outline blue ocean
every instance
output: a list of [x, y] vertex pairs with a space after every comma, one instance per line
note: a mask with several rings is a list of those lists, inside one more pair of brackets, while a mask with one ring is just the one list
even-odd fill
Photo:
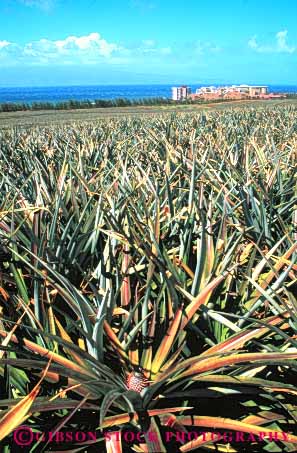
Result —
[[[97, 86], [68, 86], [46, 87], [18, 87], [0, 88], [0, 103], [10, 102], [15, 103], [52, 102], [61, 102], [69, 100], [84, 100], [107, 99], [126, 98], [131, 100], [135, 99], [161, 97], [167, 98], [171, 97], [171, 89], [172, 85], [99, 85]], [[297, 85], [293, 86], [277, 85], [269, 85], [269, 92], [276, 92], [297, 93]], [[190, 85], [193, 93], [199, 87], [207, 85], [207, 83], [202, 85]]]

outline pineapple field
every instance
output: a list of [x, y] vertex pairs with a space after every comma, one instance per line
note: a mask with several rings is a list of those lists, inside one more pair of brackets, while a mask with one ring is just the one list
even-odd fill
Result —
[[0, 430], [1, 450], [5, 453], [16, 451], [40, 452], [55, 451], [113, 453], [214, 452], [295, 452], [297, 448], [297, 109], [290, 105], [270, 108], [244, 108], [192, 113], [165, 113], [148, 117], [104, 119], [88, 123], [6, 128], [0, 131], [0, 380]]

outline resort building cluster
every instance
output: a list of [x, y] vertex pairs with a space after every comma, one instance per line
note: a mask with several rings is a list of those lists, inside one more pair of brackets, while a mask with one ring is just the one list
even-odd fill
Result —
[[212, 86], [198, 88], [195, 93], [191, 93], [191, 88], [185, 85], [177, 87], [172, 87], [172, 99], [177, 101], [186, 99], [199, 100], [199, 99], [204, 100], [233, 99], [247, 99], [251, 98], [256, 99], [264, 99], [279, 98], [286, 97], [285, 95], [281, 94], [268, 93], [268, 86], [255, 86], [245, 85], [241, 85], [235, 85], [218, 87]]

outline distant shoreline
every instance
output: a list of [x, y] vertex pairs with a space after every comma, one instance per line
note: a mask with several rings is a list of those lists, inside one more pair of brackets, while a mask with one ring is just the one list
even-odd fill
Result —
[[[0, 87], [0, 103], [27, 104], [31, 105], [34, 103], [53, 104], [71, 102], [80, 102], [88, 103], [96, 101], [109, 104], [120, 99], [126, 99], [131, 102], [141, 103], [143, 105], [151, 103], [153, 99], [162, 99], [163, 103], [172, 98], [172, 88], [173, 84], [152, 84], [150, 85], [141, 84], [137, 85], [94, 85], [60, 86], [50, 86], [44, 87], [40, 86], [30, 87]], [[297, 94], [297, 82], [296, 85], [268, 85], [268, 92], [279, 93]], [[198, 89], [206, 85], [197, 83], [193, 84], [188, 84], [193, 94]], [[217, 83], [212, 86], [223, 86]]]
[[[209, 100], [203, 98], [194, 100], [190, 98], [185, 99], [181, 101], [177, 101], [167, 98], [158, 97], [156, 98], [150, 98], [134, 99], [122, 98], [106, 100], [105, 99], [85, 100], [79, 100], [71, 99], [67, 101], [55, 102], [35, 102], [31, 103], [19, 102], [6, 102], [0, 103], [0, 112], [5, 113], [11, 112], [40, 111], [78, 110], [91, 109], [98, 109], [132, 107], [132, 108], [143, 107], [147, 107], [193, 105], [206, 105], [210, 103], [223, 103], [238, 102], [241, 100], [229, 98], [228, 99], [220, 98]], [[286, 99], [297, 99], [297, 93], [286, 93]], [[250, 97], [243, 100], [247, 102], [257, 101], [257, 98]], [[268, 103], [268, 99], [263, 101]]]

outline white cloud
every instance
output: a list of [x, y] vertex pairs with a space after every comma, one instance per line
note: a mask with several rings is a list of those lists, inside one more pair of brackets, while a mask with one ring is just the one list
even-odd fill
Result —
[[41, 39], [41, 40], [33, 42], [27, 43], [20, 52], [25, 56], [28, 57], [38, 58], [44, 56], [42, 55], [46, 55], [49, 57], [54, 57], [57, 55], [57, 51], [56, 47], [53, 42], [46, 39]]
[[293, 53], [297, 51], [297, 46], [289, 46], [287, 42], [287, 37], [288, 33], [287, 29], [276, 33], [275, 38], [275, 43], [271, 45], [261, 45], [258, 43], [257, 36], [253, 36], [248, 42], [248, 47], [257, 52], [262, 53]]
[[7, 41], [0, 41], [1, 65], [12, 66], [23, 65], [27, 66], [34, 65], [53, 65], [57, 66], [66, 65], [101, 64], [127, 65], [132, 64], [140, 66], [142, 65], [158, 65], [166, 61], [171, 62], [181, 58], [187, 61], [201, 52], [206, 59], [208, 54], [221, 50], [212, 43], [198, 41], [185, 46], [186, 52], [182, 49], [182, 44], [175, 44], [171, 47], [165, 43], [161, 45], [153, 39], [146, 39], [125, 47], [119, 43], [110, 42], [105, 39], [97, 32], [93, 32], [86, 35], [80, 36], [71, 35], [54, 40], [44, 38], [21, 45], [17, 43], [10, 43]]
[[173, 53], [173, 49], [170, 46], [162, 47], [155, 40], [151, 39], [147, 39], [146, 40], [142, 40], [139, 44], [129, 48], [121, 51], [122, 54], [126, 53], [127, 57], [129, 55], [131, 59], [134, 59], [134, 61], [141, 59], [144, 61], [150, 60], [152, 62], [156, 62], [159, 58], [159, 60]]
[[21, 62], [25, 62], [29, 64], [42, 64], [46, 63], [65, 64], [78, 64], [93, 63], [111, 60], [114, 56], [118, 56], [124, 49], [116, 44], [108, 42], [101, 37], [99, 33], [90, 33], [89, 35], [83, 36], [69, 36], [64, 39], [54, 41], [45, 38], [27, 43], [23, 46], [19, 46], [15, 45], [14, 50], [14, 56], [16, 61]]
[[194, 53], [199, 55], [203, 55], [211, 53], [216, 53], [220, 51], [221, 49], [220, 47], [211, 42], [204, 42], [199, 40], [195, 42], [193, 46]]
[[5, 47], [9, 46], [11, 43], [5, 40], [1, 41], [0, 39], [0, 50], [4, 48]]
[[23, 45], [16, 43], [10, 43], [7, 41], [0, 41], [0, 49], [1, 67], [24, 66], [48, 66], [53, 65], [57, 66], [68, 65], [101, 64], [111, 63], [118, 64], [124, 62], [119, 59], [125, 55], [124, 49], [116, 44], [107, 42], [106, 40], [102, 39], [96, 33], [96, 40], [92, 34], [84, 37], [77, 37], [73, 36], [57, 41], [51, 40], [44, 38], [37, 41], [28, 42]]
[[250, 47], [252, 49], [258, 49], [259, 46], [257, 41], [256, 36], [253, 36], [248, 42], [248, 47]]
[[150, 48], [155, 46], [156, 44], [156, 42], [155, 41], [151, 39], [146, 39], [148, 40], [143, 40], [142, 43], [144, 47], [148, 47]]
[[276, 35], [277, 43], [277, 47], [278, 51], [283, 52], [293, 53], [296, 49], [296, 47], [288, 46], [287, 41], [287, 34], [288, 34], [287, 30], [283, 30], [285, 31], [279, 31]]
[[113, 52], [120, 49], [118, 45], [112, 43], [108, 43], [106, 40], [102, 39], [99, 33], [90, 33], [89, 35], [85, 36], [78, 37], [74, 36], [70, 36], [63, 40], [59, 40], [54, 42], [54, 43], [59, 51], [77, 51], [75, 50], [84, 51], [93, 51], [105, 57], [110, 57]]

